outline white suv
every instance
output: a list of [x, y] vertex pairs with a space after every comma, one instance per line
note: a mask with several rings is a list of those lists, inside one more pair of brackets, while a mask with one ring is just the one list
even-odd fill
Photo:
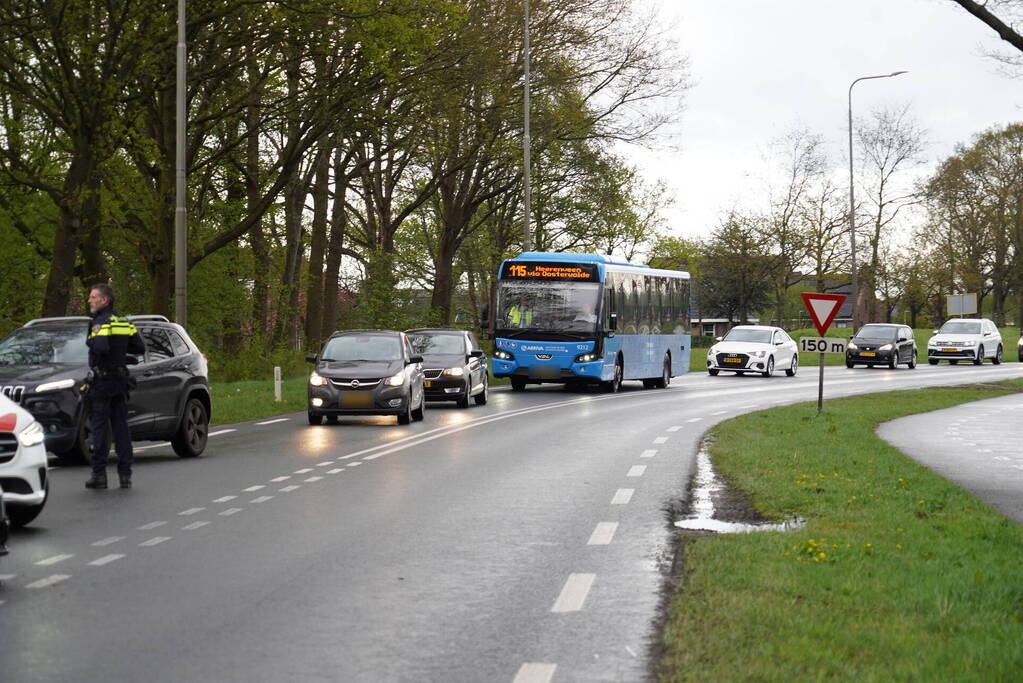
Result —
[[987, 357], [996, 365], [1002, 363], [1003, 351], [1001, 335], [992, 321], [988, 319], [973, 319], [953, 318], [944, 323], [928, 342], [928, 363], [935, 366], [940, 360], [948, 360], [950, 364], [957, 364], [959, 360], [968, 360], [979, 366]]
[[48, 480], [47, 455], [44, 444], [44, 430], [32, 415], [4, 396], [0, 395], [0, 487], [3, 491], [4, 504], [12, 527], [19, 527], [29, 523], [41, 512], [48, 498]]

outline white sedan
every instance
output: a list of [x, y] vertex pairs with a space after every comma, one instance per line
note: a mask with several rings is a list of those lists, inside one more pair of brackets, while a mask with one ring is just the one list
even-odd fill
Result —
[[42, 510], [48, 497], [48, 474], [47, 455], [44, 443], [44, 430], [31, 414], [6, 397], [0, 394], [0, 484], [8, 518], [12, 527], [20, 527], [34, 520]]
[[781, 328], [769, 326], [739, 325], [733, 328], [723, 337], [717, 337], [718, 342], [709, 349], [707, 359], [707, 367], [710, 375], [715, 376], [722, 370], [735, 372], [740, 375], [749, 372], [757, 372], [766, 377], [771, 377], [776, 369], [784, 369], [788, 376], [795, 376], [798, 366], [798, 354], [796, 342]]

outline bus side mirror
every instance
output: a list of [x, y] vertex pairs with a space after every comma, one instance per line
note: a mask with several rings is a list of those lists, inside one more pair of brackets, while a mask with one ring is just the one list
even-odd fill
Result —
[[608, 326], [609, 330], [616, 331], [618, 326], [618, 318], [617, 313], [611, 313], [609, 317]]

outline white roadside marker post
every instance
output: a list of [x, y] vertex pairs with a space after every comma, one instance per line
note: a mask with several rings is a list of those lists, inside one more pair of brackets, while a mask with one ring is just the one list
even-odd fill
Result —
[[281, 368], [278, 366], [274, 366], [274, 397], [275, 402], [282, 402], [282, 389]]

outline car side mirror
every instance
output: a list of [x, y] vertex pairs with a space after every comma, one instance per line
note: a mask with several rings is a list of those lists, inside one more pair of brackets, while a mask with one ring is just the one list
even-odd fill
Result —
[[900, 337], [898, 340], [899, 343], [906, 342], [908, 338], [904, 337]]
[[408, 361], [407, 364], [413, 364], [422, 363], [424, 359], [423, 358], [422, 356], [411, 356]]
[[723, 337], [721, 336], [717, 336], [716, 338], [715, 336], [715, 341], [719, 342], [722, 341]]
[[140, 361], [137, 355], [128, 354], [125, 358], [125, 365], [139, 365]]
[[936, 335], [940, 332], [938, 330], [934, 330], [933, 333], [935, 335]]
[[472, 358], [482, 358], [486, 355], [485, 354], [482, 350], [474, 350], [470, 352], [469, 357]]
[[316, 354], [310, 354], [305, 357], [306, 362], [315, 364], [318, 362], [318, 358]]
[[786, 342], [782, 341], [779, 341], [775, 342], [776, 347], [777, 346], [780, 346], [784, 344]]

